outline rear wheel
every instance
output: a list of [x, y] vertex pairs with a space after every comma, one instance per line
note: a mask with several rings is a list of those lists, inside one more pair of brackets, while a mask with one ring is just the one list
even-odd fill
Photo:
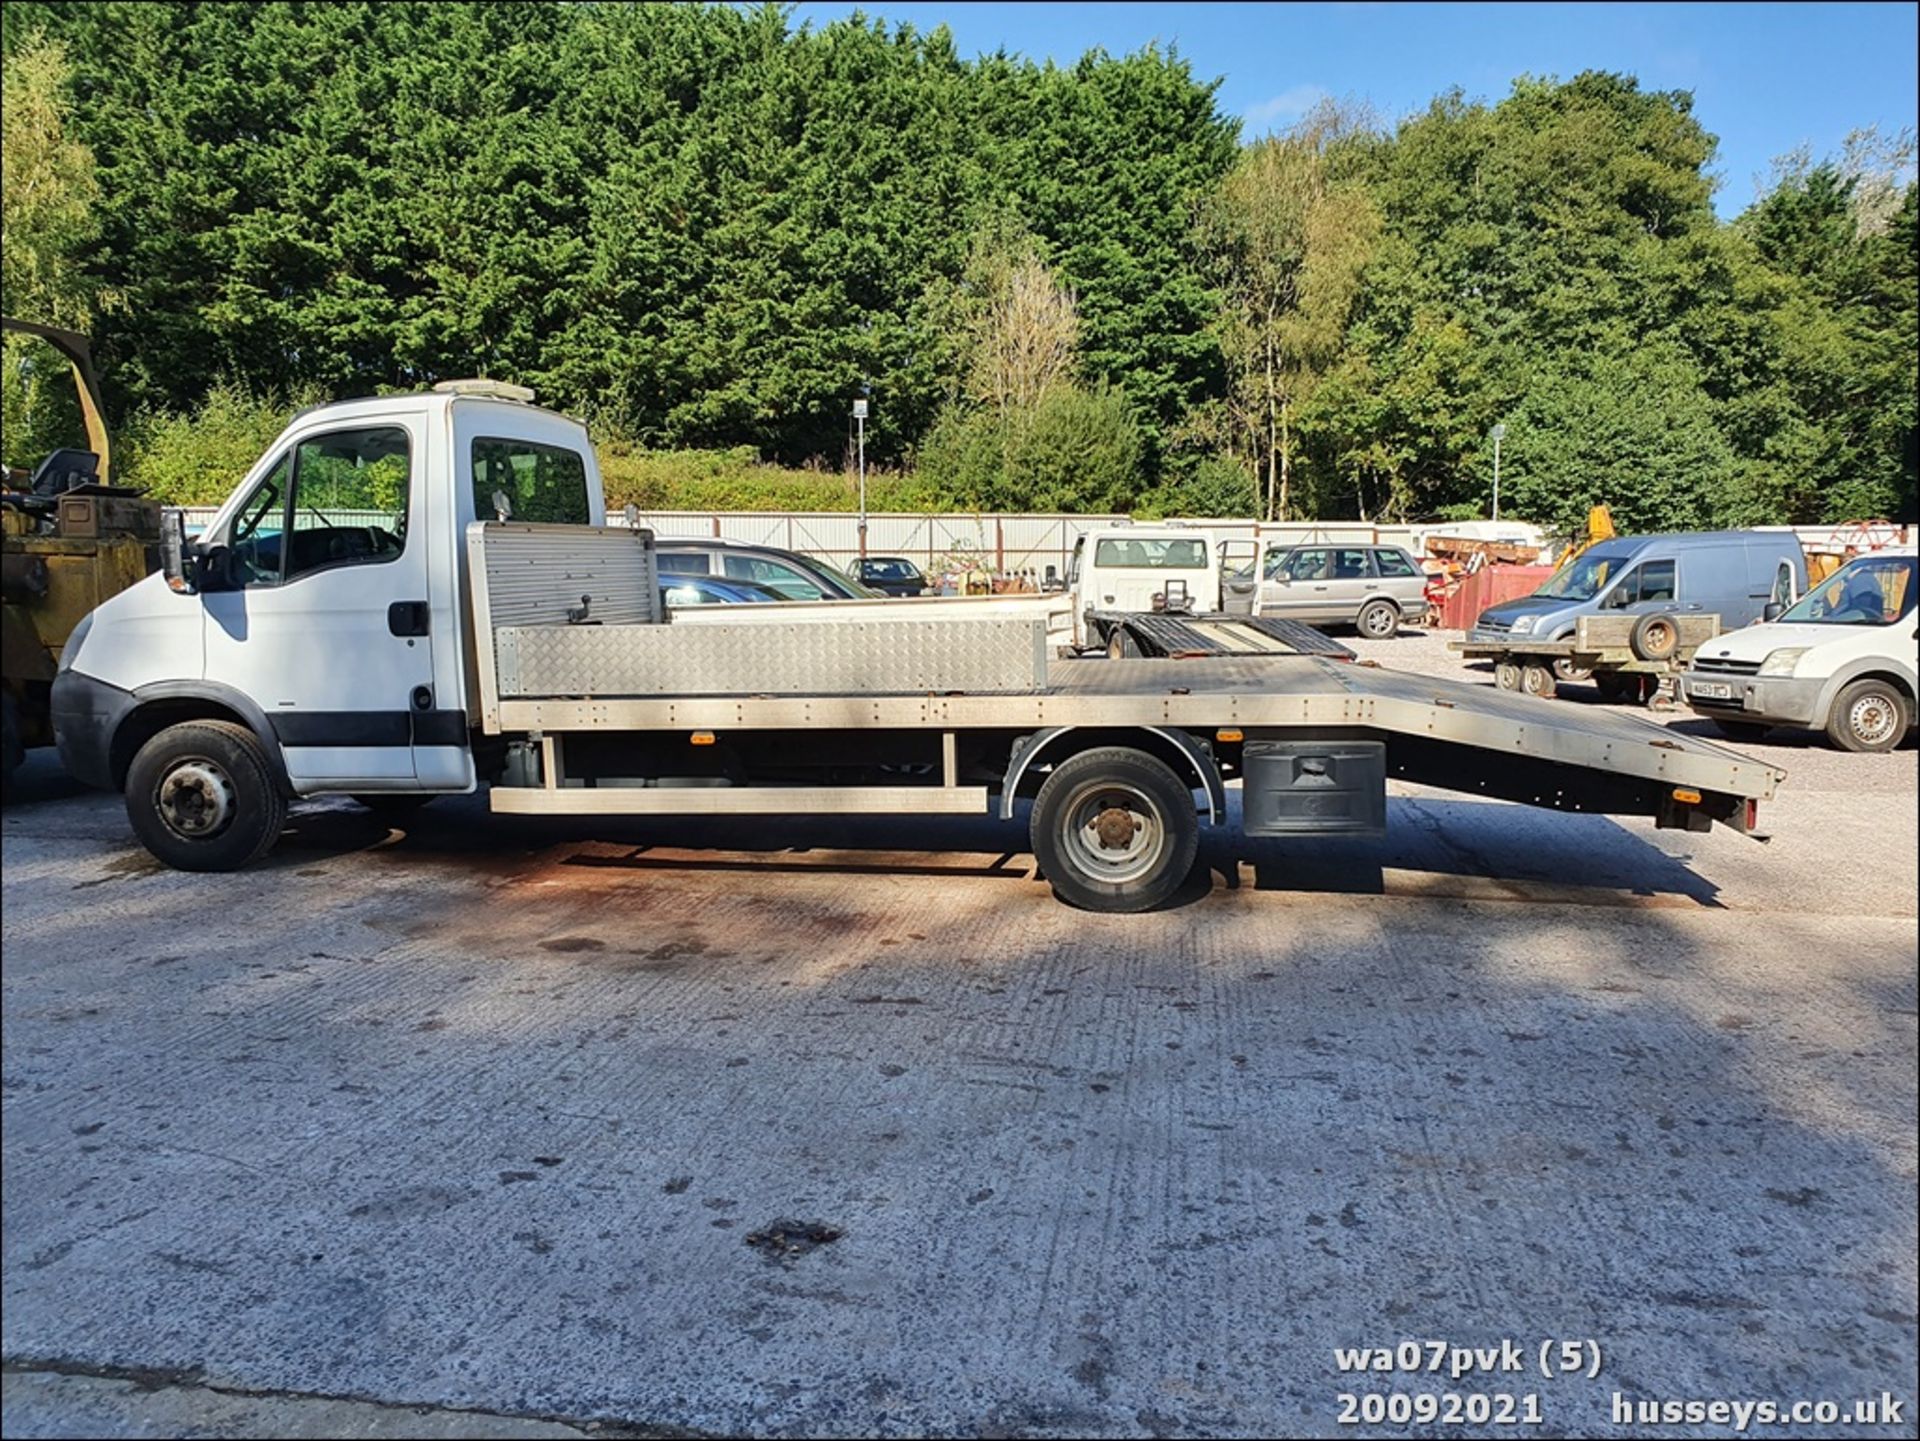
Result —
[[1142, 751], [1115, 747], [1086, 751], [1058, 765], [1042, 786], [1033, 808], [1029, 831], [1034, 852], [1057, 897], [1086, 910], [1126, 913], [1146, 910], [1168, 899], [1191, 871], [1197, 851], [1199, 825], [1192, 791], [1167, 765]]
[[1559, 657], [1552, 662], [1552, 671], [1557, 679], [1571, 683], [1578, 683], [1590, 680], [1594, 673], [1592, 667], [1579, 664], [1572, 657]]
[[1889, 752], [1901, 742], [1908, 727], [1907, 698], [1891, 683], [1875, 679], [1864, 679], [1845, 686], [1834, 701], [1825, 729], [1833, 743], [1843, 749], [1855, 752]]
[[1368, 602], [1360, 609], [1356, 618], [1356, 626], [1360, 633], [1371, 639], [1385, 640], [1397, 634], [1401, 619], [1399, 610], [1389, 601], [1376, 599]]
[[1130, 632], [1123, 626], [1117, 626], [1110, 632], [1107, 642], [1107, 655], [1109, 659], [1138, 658], [1141, 654], [1138, 644]]
[[1553, 671], [1548, 666], [1532, 662], [1523, 668], [1521, 676], [1521, 689], [1530, 695], [1538, 697], [1551, 697], [1557, 693], [1557, 685]]
[[191, 721], [171, 726], [149, 739], [136, 755], [127, 774], [125, 793], [129, 818], [138, 838], [155, 857], [173, 868], [190, 871], [228, 871], [240, 869], [263, 857], [277, 840], [286, 818], [288, 801], [276, 781], [261, 743], [247, 727], [225, 721]]

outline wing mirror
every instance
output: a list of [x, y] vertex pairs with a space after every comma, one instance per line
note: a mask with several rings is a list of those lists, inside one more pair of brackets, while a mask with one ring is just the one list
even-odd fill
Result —
[[1763, 609], [1763, 621], [1767, 623], [1776, 622], [1786, 609], [1786, 605], [1778, 601], [1768, 601]]
[[160, 539], [161, 569], [170, 590], [180, 594], [194, 594], [198, 588], [197, 566], [185, 533], [185, 514], [175, 507], [163, 510]]

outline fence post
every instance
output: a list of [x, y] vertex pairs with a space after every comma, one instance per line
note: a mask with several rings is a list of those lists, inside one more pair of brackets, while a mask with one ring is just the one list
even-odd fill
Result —
[[1003, 517], [996, 513], [995, 518], [995, 556], [996, 562], [995, 569], [997, 574], [1003, 574], [1005, 570], [1005, 555]]

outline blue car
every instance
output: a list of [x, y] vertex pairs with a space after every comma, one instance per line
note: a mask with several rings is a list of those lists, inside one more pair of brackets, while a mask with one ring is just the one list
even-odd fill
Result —
[[698, 605], [784, 602], [788, 598], [771, 587], [754, 581], [689, 574], [672, 574], [664, 577], [661, 587], [662, 602], [670, 609]]

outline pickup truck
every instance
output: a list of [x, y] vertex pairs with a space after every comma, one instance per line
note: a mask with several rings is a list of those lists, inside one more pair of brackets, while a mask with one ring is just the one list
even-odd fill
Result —
[[584, 427], [498, 382], [460, 381], [420, 394], [341, 401], [300, 413], [244, 476], [203, 534], [190, 543], [177, 516], [162, 530], [163, 569], [93, 610], [66, 645], [52, 690], [56, 737], [68, 768], [83, 781], [123, 792], [134, 834], [161, 862], [191, 871], [239, 869], [273, 847], [294, 798], [340, 793], [395, 807], [487, 787], [492, 811], [512, 815], [995, 813], [1005, 822], [1028, 797], [1031, 849], [1059, 898], [1088, 909], [1137, 912], [1168, 900], [1194, 866], [1201, 819], [1227, 820], [1227, 782], [1242, 781], [1245, 835], [1376, 834], [1385, 824], [1388, 776], [1556, 809], [1652, 817], [1659, 826], [1751, 832], [1783, 773], [1717, 745], [1626, 717], [1305, 654], [1146, 660], [1057, 660], [1042, 616], [922, 599], [666, 609], [650, 531], [608, 523], [594, 452]]

